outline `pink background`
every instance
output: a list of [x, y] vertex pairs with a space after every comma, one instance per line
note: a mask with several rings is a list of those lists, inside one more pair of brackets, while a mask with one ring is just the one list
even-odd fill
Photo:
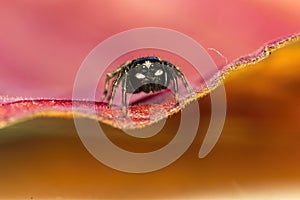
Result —
[[[300, 31], [300, 15], [299, 10], [300, 2], [296, 0], [284, 1], [248, 1], [244, 0], [212, 1], [112, 1], [73, 1], [69, 0], [61, 1], [46, 0], [40, 1], [1, 1], [0, 9], [0, 95], [36, 97], [70, 98], [76, 73], [83, 60], [95, 46], [112, 35], [129, 29], [148, 26], [155, 26], [173, 29], [181, 32], [193, 38], [206, 48], [212, 47], [220, 51], [230, 60], [254, 51], [268, 41]], [[218, 64], [223, 62], [215, 60]]]

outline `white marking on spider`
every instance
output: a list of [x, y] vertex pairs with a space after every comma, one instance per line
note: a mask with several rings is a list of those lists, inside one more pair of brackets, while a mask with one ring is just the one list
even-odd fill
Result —
[[148, 69], [149, 69], [152, 64], [153, 63], [149, 61], [145, 61], [144, 64]]
[[158, 69], [154, 74], [155, 76], [159, 76], [163, 74], [163, 70], [162, 69]]
[[145, 75], [141, 73], [136, 73], [135, 76], [137, 79], [144, 79], [145, 77]]

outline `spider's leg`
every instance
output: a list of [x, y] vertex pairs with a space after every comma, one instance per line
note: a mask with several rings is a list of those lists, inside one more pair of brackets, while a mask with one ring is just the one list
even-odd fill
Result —
[[172, 78], [174, 91], [175, 95], [175, 101], [177, 107], [179, 105], [179, 101], [178, 86], [177, 77], [174, 71], [175, 70], [170, 70], [172, 74]]
[[173, 65], [173, 68], [176, 74], [181, 80], [188, 93], [191, 94], [193, 93], [193, 91], [190, 87], [185, 78], [181, 70], [177, 67]]
[[105, 98], [108, 92], [109, 80], [114, 76], [110, 73], [109, 72], [106, 76], [105, 84], [103, 93], [100, 99], [100, 100], [102, 103]]
[[123, 78], [122, 79], [122, 111], [123, 117], [126, 117], [127, 113], [127, 94], [126, 96], [127, 92], [126, 94], [127, 90], [127, 73], [125, 73]]
[[120, 82], [122, 77], [122, 73], [119, 73], [119, 74], [115, 80], [113, 81], [112, 85], [112, 89], [110, 94], [108, 98], [108, 107], [111, 107], [114, 96], [115, 96], [116, 90]]
[[110, 79], [116, 76], [123, 71], [125, 66], [131, 63], [129, 62], [127, 62], [125, 63], [118, 68], [113, 71], [109, 73], [107, 73], [105, 83], [104, 90], [101, 98], [100, 101], [103, 101], [107, 95], [108, 91], [109, 83]]
[[110, 79], [116, 76], [122, 69], [123, 68], [119, 68], [114, 71], [106, 74], [106, 78], [105, 83], [103, 94], [100, 100], [101, 101], [103, 101], [107, 95], [108, 91], [109, 83]]

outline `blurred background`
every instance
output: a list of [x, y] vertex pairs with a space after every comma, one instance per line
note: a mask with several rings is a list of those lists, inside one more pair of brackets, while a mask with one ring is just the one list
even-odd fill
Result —
[[[210, 113], [210, 103], [209, 96], [199, 100], [201, 118], [198, 134], [193, 144], [181, 158], [166, 168], [149, 174], [129, 174], [113, 170], [103, 165], [91, 156], [82, 144], [74, 127], [73, 119], [40, 118], [21, 123], [0, 130], [0, 198], [7, 199], [80, 198], [84, 199], [119, 198], [272, 198], [299, 198], [300, 174], [300, 127], [299, 123], [300, 111], [299, 103], [300, 97], [300, 46], [298, 42], [274, 53], [269, 59], [233, 74], [225, 82], [228, 109], [225, 125], [220, 139], [213, 151], [205, 159], [197, 159], [198, 152], [209, 123]], [[255, 1], [239, 0], [217, 1], [91, 1], [46, 1], [0, 1], [0, 95], [31, 97], [38, 98], [70, 98], [76, 73], [84, 59], [95, 46], [112, 35], [133, 28], [152, 26], [174, 29], [190, 36], [206, 48], [214, 48], [220, 51], [229, 61], [256, 50], [266, 42], [295, 33], [300, 32], [300, 2], [296, 0], [283, 1]], [[132, 151], [141, 152], [156, 149], [167, 143], [175, 135], [180, 117], [180, 113], [169, 118], [162, 132], [155, 137], [143, 141], [122, 136], [122, 132], [101, 123], [111, 139], [117, 144]], [[221, 65], [225, 62], [218, 56], [212, 55], [217, 64]]]
[[297, 0], [281, 1], [249, 1], [245, 0], [213, 1], [153, 1], [138, 1], [134, 0], [122, 1], [80, 1], [66, 0], [60, 1], [46, 0], [42, 1], [27, 0], [23, 1], [0, 1], [0, 24], [1, 28], [0, 35], [0, 94], [12, 96], [45, 97], [70, 97], [76, 73], [84, 59], [94, 47], [102, 41], [115, 34], [128, 29], [151, 26], [173, 29], [181, 32], [193, 38], [205, 48], [214, 48], [221, 52], [229, 61], [243, 55], [253, 52], [266, 42], [281, 37], [297, 32], [299, 28], [300, 15], [298, 11], [300, 4]]

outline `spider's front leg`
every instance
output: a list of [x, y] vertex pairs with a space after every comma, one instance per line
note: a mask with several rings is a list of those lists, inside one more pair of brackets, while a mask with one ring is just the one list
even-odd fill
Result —
[[100, 101], [103, 101], [107, 95], [108, 91], [109, 83], [110, 79], [116, 76], [122, 69], [123, 68], [119, 68], [114, 71], [109, 73], [107, 73], [105, 83], [104, 90], [101, 98]]
[[111, 93], [108, 98], [108, 108], [110, 108], [112, 104], [112, 102], [114, 98], [116, 91], [117, 88], [120, 82], [122, 77], [122, 73], [119, 73], [119, 74], [115, 80], [113, 81], [112, 86]]
[[128, 62], [127, 62], [123, 64], [118, 68], [111, 72], [106, 74], [106, 78], [104, 88], [104, 90], [101, 98], [100, 101], [103, 101], [107, 95], [108, 91], [109, 83], [110, 79], [111, 79], [116, 76], [120, 74], [120, 73], [122, 74], [124, 70], [124, 67], [131, 63], [130, 61]]
[[123, 117], [126, 117], [127, 115], [127, 79], [128, 75], [126, 71], [123, 78], [122, 76], [122, 113]]
[[177, 77], [174, 71], [175, 70], [170, 70], [172, 77], [173, 87], [175, 95], [175, 103], [177, 107], [179, 105], [179, 101], [178, 86]]
[[188, 94], [192, 94], [194, 92], [190, 87], [185, 78], [183, 74], [179, 68], [173, 65], [171, 66], [173, 67], [175, 74], [176, 72], [176, 76], [180, 78], [182, 82], [188, 93]]

